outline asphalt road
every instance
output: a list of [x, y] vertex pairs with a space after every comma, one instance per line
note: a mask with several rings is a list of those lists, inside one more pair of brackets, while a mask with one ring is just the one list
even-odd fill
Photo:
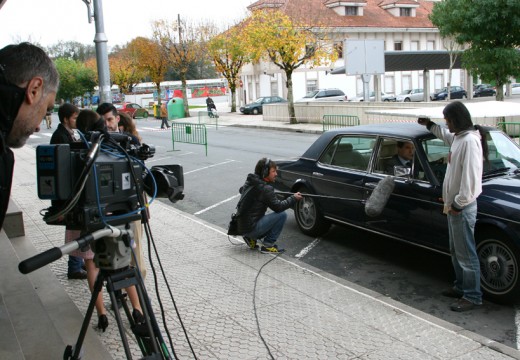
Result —
[[[450, 299], [442, 298], [440, 291], [450, 285], [453, 277], [450, 259], [446, 256], [377, 236], [358, 229], [335, 226], [323, 237], [315, 239], [302, 234], [298, 229], [293, 215], [289, 214], [289, 219], [278, 243], [287, 249], [286, 256], [295, 257], [310, 265], [387, 296], [427, 313], [509, 346], [517, 349], [517, 328], [520, 320], [514, 307], [500, 305], [488, 302], [481, 309], [466, 313], [455, 313], [449, 310]], [[256, 161], [265, 155], [274, 160], [299, 156], [319, 135], [230, 127], [208, 128], [209, 149], [206, 157], [203, 145], [176, 144], [173, 152], [169, 131], [159, 131], [160, 120], [138, 120], [138, 128], [144, 142], [156, 145], [156, 153], [154, 157], [146, 161], [147, 166], [178, 163], [184, 165], [185, 199], [175, 204], [162, 200], [178, 209], [193, 214], [210, 223], [225, 229], [238, 200], [238, 189], [243, 183], [247, 174], [253, 172]], [[42, 129], [42, 133], [32, 136], [28, 144], [34, 146], [40, 143], [48, 143], [52, 130]]]

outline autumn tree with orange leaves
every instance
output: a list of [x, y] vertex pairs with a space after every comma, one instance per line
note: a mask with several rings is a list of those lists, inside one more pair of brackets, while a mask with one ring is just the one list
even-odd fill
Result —
[[112, 83], [118, 85], [120, 93], [133, 93], [133, 87], [145, 78], [146, 74], [139, 65], [137, 57], [133, 55], [131, 50], [126, 47], [120, 50], [120, 51], [109, 56], [109, 64]]
[[242, 37], [243, 30], [242, 26], [238, 25], [214, 37], [208, 42], [208, 50], [217, 71], [227, 80], [232, 96], [231, 112], [236, 112], [236, 91], [239, 80], [239, 74], [244, 64], [250, 61], [250, 54], [243, 45], [244, 40]]
[[161, 104], [161, 93], [160, 84], [163, 80], [168, 70], [168, 59], [164, 52], [160, 43], [154, 40], [142, 37], [137, 37], [130, 42], [127, 47], [127, 51], [129, 52], [129, 57], [133, 60], [137, 70], [147, 75], [156, 86], [157, 94], [159, 94], [158, 101], [159, 107]]
[[[291, 18], [277, 9], [263, 9], [254, 11], [246, 26], [244, 33], [244, 38], [248, 39], [247, 45], [249, 53], [254, 54], [253, 62], [262, 61], [270, 61], [278, 67], [285, 73], [287, 90], [289, 118], [291, 124], [297, 123], [294, 107], [292, 75], [295, 70], [304, 65], [313, 66], [329, 65], [336, 60], [337, 54], [334, 50], [332, 43], [323, 32], [316, 31], [319, 27], [315, 20], [311, 22], [302, 18]], [[312, 28], [308, 23], [313, 23]]]

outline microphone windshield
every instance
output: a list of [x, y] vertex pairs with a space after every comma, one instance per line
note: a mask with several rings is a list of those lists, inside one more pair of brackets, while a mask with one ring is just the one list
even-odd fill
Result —
[[387, 203], [390, 196], [394, 189], [395, 185], [394, 176], [387, 176], [380, 181], [374, 189], [365, 204], [365, 212], [367, 216], [374, 217], [379, 216], [382, 212]]

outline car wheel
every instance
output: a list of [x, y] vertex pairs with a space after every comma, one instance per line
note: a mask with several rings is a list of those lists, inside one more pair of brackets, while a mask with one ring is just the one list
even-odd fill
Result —
[[477, 235], [477, 254], [480, 262], [481, 274], [481, 285], [482, 289], [487, 295], [492, 300], [503, 303], [511, 303], [518, 300], [520, 293], [519, 266], [520, 252], [505, 235], [497, 231], [493, 232], [489, 230]]
[[254, 108], [252, 111], [253, 115], [258, 115], [259, 113], [259, 112], [258, 108]]
[[[316, 203], [315, 198], [309, 196], [305, 196], [299, 201], [297, 201], [294, 209], [296, 222], [301, 231], [305, 234], [311, 236], [319, 236], [327, 232], [331, 225], [323, 216]], [[309, 193], [308, 189], [305, 186], [297, 190], [302, 193]]]
[[410, 102], [411, 100], [411, 99], [407, 97], [407, 98], [404, 99], [404, 102]]

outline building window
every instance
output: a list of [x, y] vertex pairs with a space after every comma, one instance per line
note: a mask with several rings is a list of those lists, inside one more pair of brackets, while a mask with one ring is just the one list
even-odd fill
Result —
[[395, 41], [394, 44], [394, 49], [395, 51], [399, 51], [403, 50], [402, 45], [403, 45], [401, 41]]
[[339, 58], [343, 58], [343, 42], [335, 42], [334, 45], [334, 50]]
[[419, 49], [419, 41], [411, 41], [410, 46], [410, 50], [413, 51], [418, 51]]
[[278, 92], [278, 80], [276, 76], [274, 80], [271, 80], [271, 96], [281, 95]]
[[345, 15], [356, 16], [357, 16], [358, 12], [358, 10], [356, 6], [345, 6]]
[[435, 42], [434, 40], [431, 40], [427, 41], [427, 50], [435, 50]]
[[307, 80], [306, 83], [306, 93], [312, 92], [313, 91], [318, 90], [318, 87], [317, 80]]
[[400, 8], [400, 16], [403, 17], [411, 17], [411, 8]]

